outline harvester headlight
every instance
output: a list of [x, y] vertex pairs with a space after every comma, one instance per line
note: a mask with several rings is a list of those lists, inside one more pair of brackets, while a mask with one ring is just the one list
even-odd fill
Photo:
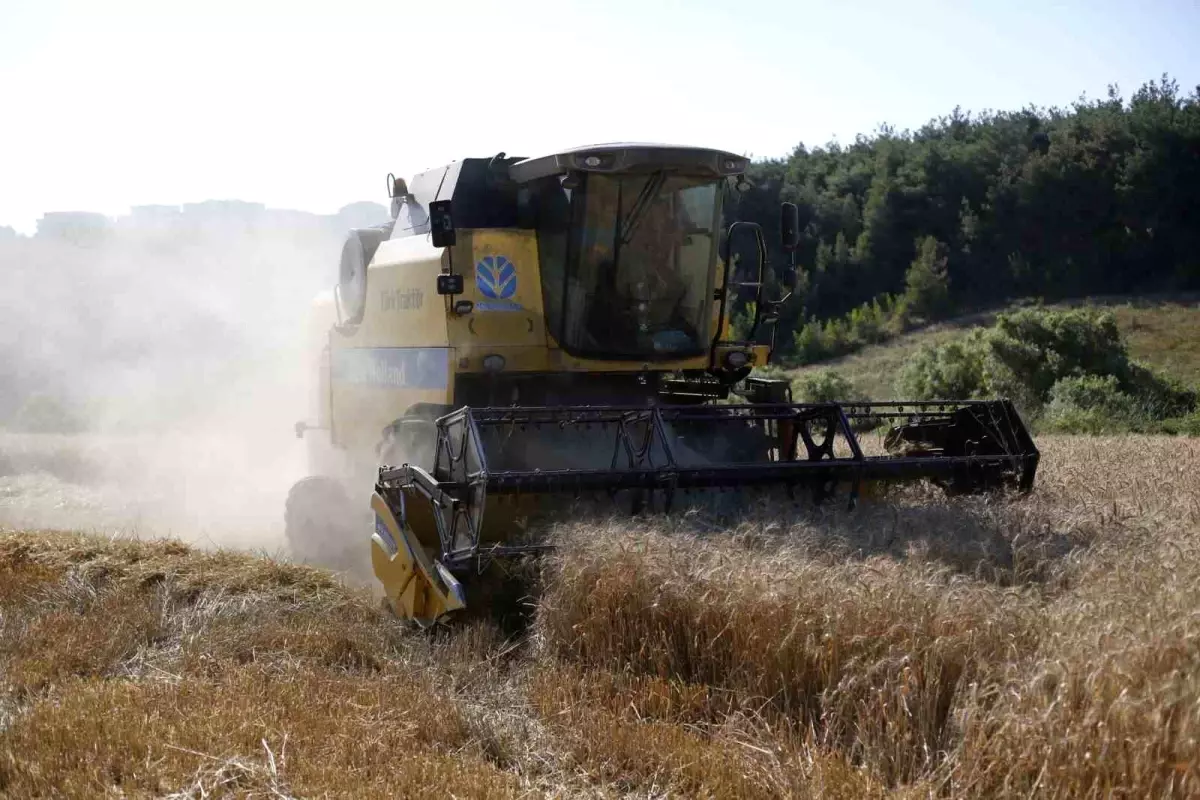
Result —
[[497, 372], [503, 369], [505, 365], [505, 358], [501, 355], [493, 354], [484, 357], [482, 362], [484, 370], [490, 372]]
[[727, 366], [733, 369], [740, 369], [746, 366], [749, 361], [749, 355], [743, 351], [731, 351], [726, 355], [725, 360]]

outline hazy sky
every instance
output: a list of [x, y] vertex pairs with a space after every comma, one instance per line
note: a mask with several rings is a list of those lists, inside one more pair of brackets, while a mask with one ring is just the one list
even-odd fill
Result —
[[757, 157], [784, 156], [801, 141], [811, 146], [872, 131], [881, 121], [912, 128], [959, 105], [973, 110], [1068, 104], [1084, 92], [1096, 98], [1114, 81], [1127, 96], [1143, 82], [1169, 72], [1188, 90], [1200, 81], [1200, 2], [917, 2], [810, 2], [771, 0], [668, 2], [661, 0], [484, 2], [480, 0], [384, 0], [144, 2], [140, 0], [0, 0], [0, 223], [29, 232], [43, 211], [90, 210], [119, 215], [133, 205], [234, 198], [326, 213], [360, 198], [385, 202], [384, 175], [404, 175], [466, 156], [535, 155], [561, 147], [612, 140], [649, 140], [717, 146]]

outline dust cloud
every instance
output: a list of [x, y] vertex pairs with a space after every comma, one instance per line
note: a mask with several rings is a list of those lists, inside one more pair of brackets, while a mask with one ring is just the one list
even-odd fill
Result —
[[31, 237], [0, 229], [0, 263], [5, 287], [0, 296], [0, 528], [62, 528], [140, 536], [171, 536], [195, 543], [283, 553], [283, 504], [289, 486], [305, 474], [305, 443], [295, 436], [294, 423], [311, 417], [312, 370], [307, 312], [314, 296], [334, 285], [340, 247], [347, 230], [387, 220], [387, 209], [374, 203], [358, 203], [327, 216], [266, 208], [257, 204], [220, 201], [173, 207], [143, 207], [116, 218], [81, 213], [46, 214]]

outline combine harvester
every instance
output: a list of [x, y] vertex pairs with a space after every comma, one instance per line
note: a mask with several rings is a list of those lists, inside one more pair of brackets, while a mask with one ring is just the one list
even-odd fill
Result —
[[[315, 423], [296, 426], [312, 440], [312, 476], [298, 483], [288, 497], [287, 534], [295, 553], [318, 557], [333, 545], [365, 549], [364, 517], [368, 487], [375, 523], [370, 546], [374, 571], [395, 614], [427, 625], [466, 605], [465, 588], [495, 560], [539, 551], [537, 520], [554, 519], [583, 494], [612, 495], [627, 509], [684, 507], [721, 489], [784, 487], [823, 499], [843, 488], [852, 505], [862, 488], [878, 482], [931, 479], [953, 492], [1032, 488], [1039, 452], [1010, 401], [797, 404], [786, 382], [751, 375], [771, 357], [774, 323], [795, 282], [795, 255], [803, 225], [797, 205], [782, 203], [779, 236], [791, 263], [771, 270], [762, 228], [744, 220], [722, 225], [727, 203], [743, 185], [748, 159], [712, 149], [622, 143], [589, 147], [537, 158], [469, 158], [419, 174], [408, 184], [389, 175], [392, 220], [383, 227], [353, 230], [345, 242], [336, 289], [316, 302], [316, 336], [320, 381], [314, 404]], [[886, 448], [868, 455], [856, 432], [887, 426]], [[731, 334], [734, 308], [753, 311], [744, 341]]]

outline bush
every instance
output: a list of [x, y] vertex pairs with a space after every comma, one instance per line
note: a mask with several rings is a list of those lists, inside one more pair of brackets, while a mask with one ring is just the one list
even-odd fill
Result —
[[794, 387], [797, 398], [804, 402], [816, 403], [853, 401], [861, 399], [850, 381], [840, 374], [830, 369], [825, 369], [801, 375], [795, 382]]
[[1052, 387], [1062, 378], [1089, 375], [1116, 375], [1124, 388], [1129, 383], [1129, 360], [1114, 315], [1086, 308], [1055, 312], [1032, 308], [999, 315], [987, 338], [988, 381], [993, 391], [1015, 396], [1028, 395], [1024, 399], [1039, 404], [1047, 401]]
[[1129, 384], [1134, 394], [1140, 398], [1146, 414], [1155, 418], [1178, 417], [1188, 415], [1197, 409], [1198, 399], [1196, 390], [1185, 386], [1176, 379], [1158, 374], [1146, 366], [1133, 361], [1129, 366]]
[[80, 432], [83, 428], [82, 420], [64, 403], [55, 398], [45, 394], [33, 394], [27, 399], [11, 421], [11, 428], [16, 431], [27, 433], [52, 433], [67, 434]]
[[1195, 412], [1186, 416], [1167, 419], [1160, 422], [1157, 427], [1158, 431], [1165, 434], [1200, 437], [1200, 412]]
[[1088, 375], [1079, 377], [1065, 378], [1057, 382], [1050, 391], [1050, 408], [1071, 406], [1089, 410], [1095, 409], [1107, 411], [1110, 413], [1131, 415], [1135, 413], [1136, 402], [1134, 398], [1122, 391], [1116, 377], [1112, 375]]
[[900, 395], [914, 399], [943, 399], [958, 400], [969, 399], [986, 393], [984, 362], [985, 349], [980, 344], [981, 332], [974, 332], [963, 339], [949, 342], [939, 347], [925, 346], [910, 358], [900, 371], [897, 388]]
[[1097, 434], [1125, 431], [1138, 427], [1145, 418], [1135, 398], [1122, 391], [1116, 377], [1112, 375], [1089, 375], [1060, 380], [1052, 387], [1044, 418], [1045, 428], [1059, 432]]
[[1054, 312], [1034, 308], [1000, 315], [992, 329], [978, 329], [963, 337], [937, 347], [925, 347], [909, 359], [899, 373], [897, 390], [916, 399], [967, 399], [979, 397], [1008, 397], [1030, 417], [1039, 417], [1050, 428], [1067, 432], [1104, 432], [1159, 429], [1166, 420], [1178, 419], [1177, 425], [1186, 429], [1186, 419], [1197, 407], [1197, 392], [1130, 360], [1113, 315], [1088, 308]]
[[802, 364], [809, 364], [854, 353], [868, 345], [882, 343], [903, 333], [909, 326], [908, 308], [904, 301], [891, 295], [884, 295], [853, 309], [846, 316], [819, 321], [811, 317], [802, 321], [792, 336], [796, 360]]

